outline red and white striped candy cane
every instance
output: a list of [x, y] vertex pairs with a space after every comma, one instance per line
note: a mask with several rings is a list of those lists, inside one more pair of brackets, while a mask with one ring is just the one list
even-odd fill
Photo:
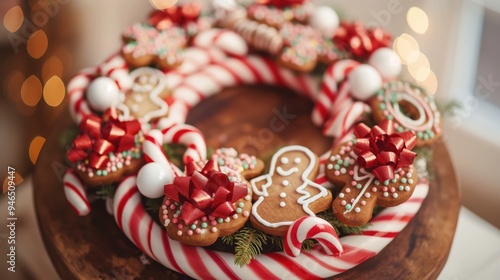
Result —
[[338, 102], [338, 83], [345, 81], [349, 73], [356, 67], [360, 65], [358, 61], [346, 59], [348, 60], [341, 60], [328, 67], [322, 78], [320, 90], [312, 115], [312, 119], [315, 124], [319, 126], [323, 125], [330, 116], [332, 112], [334, 112], [333, 108], [334, 104]]
[[[229, 58], [219, 63], [208, 65], [192, 75], [186, 76], [183, 81], [172, 93], [174, 100], [169, 116], [159, 122], [159, 127], [161, 128], [174, 123], [183, 123], [190, 109], [207, 97], [220, 92], [225, 88], [238, 85], [251, 84], [262, 84], [282, 86], [289, 88], [313, 100], [317, 98], [317, 78], [310, 75], [297, 74], [290, 70], [279, 65], [273, 60], [261, 56], [249, 55], [250, 56]], [[177, 108], [173, 108], [175, 104]]]
[[248, 52], [248, 47], [246, 41], [238, 34], [232, 31], [223, 29], [212, 28], [212, 29], [207, 30], [200, 33], [193, 39], [193, 45], [199, 47], [206, 48], [210, 48], [214, 46], [222, 50], [230, 55], [239, 56], [245, 56]]
[[290, 256], [296, 257], [300, 254], [303, 242], [307, 239], [316, 239], [327, 255], [339, 254], [343, 252], [343, 249], [338, 236], [332, 225], [325, 220], [318, 217], [306, 216], [297, 220], [290, 225], [284, 238], [284, 252]]
[[164, 195], [163, 191], [164, 185], [172, 183], [174, 177], [184, 174], [178, 167], [173, 164], [164, 152], [162, 145], [170, 143], [179, 143], [186, 146], [186, 150], [183, 156], [183, 162], [186, 164], [193, 161], [199, 161], [206, 160], [207, 150], [205, 140], [201, 132], [192, 126], [185, 124], [175, 124], [162, 130], [152, 130], [145, 136], [145, 140], [142, 144], [143, 154], [147, 164], [141, 168], [138, 174], [138, 186], [141, 193], [147, 197], [152, 198], [162, 197]]
[[85, 216], [89, 213], [91, 209], [89, 201], [87, 197], [86, 188], [83, 182], [78, 176], [74, 170], [68, 169], [65, 173], [63, 177], [64, 192], [67, 200], [74, 211], [80, 216]]
[[344, 236], [340, 240], [344, 249], [342, 256], [326, 255], [318, 244], [309, 252], [303, 252], [297, 257], [291, 257], [282, 252], [271, 253], [260, 255], [248, 265], [241, 267], [234, 264], [234, 254], [213, 251], [202, 247], [194, 247], [182, 244], [169, 238], [165, 231], [145, 211], [141, 201], [141, 197], [136, 186], [136, 178], [132, 176], [124, 180], [117, 189], [114, 199], [114, 213], [117, 224], [131, 241], [146, 254], [166, 267], [197, 279], [319, 279], [333, 276], [352, 268], [377, 254], [403, 229], [419, 209], [428, 192], [428, 183], [419, 183], [416, 187], [412, 197], [406, 202], [398, 206], [385, 209], [371, 221], [370, 225], [359, 235]]

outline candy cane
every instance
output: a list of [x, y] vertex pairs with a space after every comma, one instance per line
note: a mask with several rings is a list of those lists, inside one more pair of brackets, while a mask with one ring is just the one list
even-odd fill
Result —
[[71, 208], [80, 216], [85, 216], [89, 213], [91, 209], [90, 204], [88, 200], [86, 192], [86, 188], [82, 180], [78, 176], [73, 169], [68, 169], [65, 173], [63, 177], [64, 192], [67, 200], [70, 204]]
[[259, 56], [250, 55], [245, 57], [229, 58], [219, 63], [208, 65], [204, 67], [199, 71], [186, 77], [180, 85], [173, 91], [172, 95], [174, 100], [173, 104], [178, 105], [174, 112], [171, 111], [170, 115], [158, 123], [163, 127], [173, 123], [183, 123], [190, 109], [207, 97], [220, 92], [225, 88], [238, 85], [247, 84], [262, 84], [282, 86], [289, 88], [313, 100], [316, 100], [318, 94], [316, 89], [317, 79], [309, 75], [295, 74], [294, 72], [279, 65], [273, 60]]
[[238, 34], [232, 31], [221, 29], [212, 28], [206, 31], [202, 32], [196, 36], [193, 40], [193, 45], [198, 47], [207, 48], [215, 46], [222, 50], [231, 55], [240, 56], [245, 56], [248, 52], [248, 47], [244, 39]]
[[333, 107], [335, 103], [340, 103], [343, 101], [338, 99], [338, 92], [337, 84], [346, 80], [349, 73], [361, 63], [353, 60], [341, 60], [328, 67], [323, 76], [319, 95], [312, 114], [312, 118], [314, 123], [319, 126], [323, 125], [326, 120], [330, 117], [331, 113], [335, 111]]
[[300, 254], [302, 246], [302, 242], [307, 239], [313, 239], [317, 240], [323, 249], [328, 255], [332, 255], [335, 253], [339, 254], [343, 252], [343, 249], [338, 236], [332, 225], [323, 219], [311, 216], [306, 216], [295, 221], [288, 229], [284, 241], [284, 252], [290, 256], [296, 257]]
[[157, 198], [164, 195], [163, 190], [164, 185], [170, 184], [175, 176], [180, 176], [184, 173], [169, 160], [162, 147], [163, 144], [173, 143], [186, 145], [186, 150], [183, 156], [183, 161], [185, 164], [193, 161], [199, 161], [206, 160], [207, 151], [204, 137], [198, 129], [186, 124], [175, 124], [162, 130], [152, 130], [145, 136], [145, 140], [142, 145], [143, 154], [147, 164], [141, 168], [138, 174], [138, 186], [141, 193], [150, 198]]
[[114, 199], [114, 216], [118, 225], [129, 239], [146, 254], [166, 267], [197, 279], [317, 279], [331, 277], [347, 270], [374, 256], [384, 248], [407, 224], [419, 209], [428, 192], [428, 183], [419, 183], [410, 199], [406, 202], [398, 206], [385, 209], [371, 221], [370, 225], [358, 235], [351, 235], [339, 238], [344, 249], [341, 256], [327, 255], [320, 249], [321, 245], [316, 245], [311, 252], [303, 252], [297, 257], [291, 257], [282, 252], [271, 253], [260, 255], [248, 265], [241, 267], [234, 264], [234, 254], [214, 251], [201, 247], [195, 247], [184, 245], [169, 238], [166, 233], [146, 212], [141, 202], [141, 197], [136, 186], [136, 178], [132, 176], [124, 180], [117, 189]]

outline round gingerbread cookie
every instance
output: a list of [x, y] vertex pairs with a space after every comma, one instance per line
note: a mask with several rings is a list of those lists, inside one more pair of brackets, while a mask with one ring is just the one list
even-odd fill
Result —
[[423, 146], [434, 142], [442, 136], [442, 129], [441, 118], [433, 97], [429, 95], [422, 89], [407, 82], [399, 81], [395, 81], [384, 84], [383, 86], [370, 101], [374, 118], [376, 122], [380, 122], [384, 119], [389, 119], [393, 121], [394, 128], [397, 132], [412, 131], [417, 135], [417, 146]]
[[252, 206], [251, 195], [251, 190], [247, 181], [232, 182], [227, 174], [223, 173], [215, 161], [210, 160], [203, 166], [192, 162], [186, 166], [186, 176], [175, 177], [172, 184], [165, 185], [165, 197], [159, 213], [160, 219], [166, 228], [169, 237], [182, 243], [197, 246], [207, 246], [213, 244], [219, 237], [232, 234], [241, 228], [248, 220]]
[[108, 110], [101, 118], [95, 115], [91, 115], [85, 118], [80, 125], [80, 134], [74, 139], [71, 147], [67, 152], [67, 157], [70, 162], [74, 164], [76, 172], [81, 179], [90, 186], [96, 187], [104, 185], [118, 182], [125, 176], [131, 174], [135, 174], [142, 166], [144, 162], [142, 158], [141, 145], [144, 139], [141, 129], [141, 125], [137, 120], [127, 121], [119, 121], [115, 110]]

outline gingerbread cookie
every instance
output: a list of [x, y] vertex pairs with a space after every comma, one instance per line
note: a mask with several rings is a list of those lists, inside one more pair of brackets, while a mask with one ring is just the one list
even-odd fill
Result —
[[416, 154], [410, 151], [415, 145], [415, 136], [412, 132], [394, 133], [391, 122], [387, 120], [371, 129], [362, 123], [355, 128], [357, 139], [342, 144], [334, 148], [329, 159], [326, 163], [326, 177], [341, 191], [332, 203], [333, 213], [340, 221], [351, 226], [360, 226], [366, 224], [372, 217], [373, 210], [375, 206], [389, 207], [398, 205], [406, 201], [412, 194], [417, 182], [417, 172], [412, 164]]
[[269, 174], [262, 175], [250, 181], [254, 195], [254, 202], [250, 219], [253, 226], [258, 229], [269, 234], [280, 236], [284, 236], [288, 227], [297, 219], [306, 216], [312, 216], [329, 208], [332, 200], [332, 195], [329, 190], [314, 182], [319, 168], [317, 156], [307, 148], [302, 146], [288, 146], [279, 150], [273, 157], [271, 162]]
[[233, 148], [221, 148], [215, 150], [211, 157], [212, 160], [216, 161], [222, 170], [227, 169], [226, 173], [227, 173], [231, 181], [238, 181], [249, 180], [259, 175], [263, 172], [265, 166], [263, 161], [259, 159], [254, 156], [251, 156], [245, 153], [240, 154]]
[[125, 93], [123, 102], [117, 106], [122, 113], [127, 118], [130, 116], [144, 123], [148, 123], [152, 120], [166, 116], [168, 112], [168, 106], [165, 100], [169, 93], [164, 78], [164, 74], [160, 71], [156, 69], [147, 67], [143, 67], [135, 70], [130, 73], [130, 76], [133, 81], [133, 85], [131, 89]]
[[170, 238], [186, 244], [198, 246], [207, 246], [213, 244], [219, 237], [229, 235], [235, 232], [243, 226], [249, 218], [252, 205], [251, 196], [251, 190], [247, 181], [232, 182], [214, 160], [210, 160], [205, 164], [191, 162], [186, 167], [186, 176], [174, 178], [173, 184], [164, 187], [165, 197], [159, 215], [165, 227]]
[[[324, 36], [321, 30], [317, 30], [306, 23], [312, 11], [304, 7], [309, 5], [304, 4], [300, 5], [293, 5], [293, 8], [288, 8], [260, 5], [255, 5], [248, 8], [247, 18], [245, 11], [240, 9], [234, 10], [227, 16], [218, 22], [222, 27], [230, 29], [241, 35], [250, 46], [257, 50], [266, 52], [277, 57], [278, 61], [283, 65], [293, 70], [301, 72], [309, 72], [313, 70], [318, 62], [330, 64], [343, 57], [343, 54], [337, 50], [331, 39]], [[330, 12], [336, 15], [334, 11], [330, 9]]]
[[123, 33], [123, 37], [125, 44], [122, 49], [122, 55], [131, 66], [136, 67], [148, 66], [152, 64], [156, 64], [163, 69], [170, 69], [174, 68], [182, 63], [184, 56], [184, 51], [187, 41], [184, 30], [174, 26], [166, 29], [158, 30], [153, 26], [146, 24], [135, 24], [130, 27]]
[[373, 113], [374, 119], [379, 122], [386, 118], [392, 120], [394, 128], [397, 132], [412, 131], [417, 135], [417, 147], [433, 143], [442, 136], [442, 127], [440, 114], [433, 98], [427, 94], [424, 90], [407, 82], [399, 81], [393, 81], [385, 84], [370, 101]]
[[81, 179], [90, 186], [95, 187], [118, 182], [127, 175], [136, 173], [143, 166], [142, 154], [140, 148], [144, 139], [142, 135], [141, 126], [139, 122], [135, 120], [131, 121], [119, 121], [116, 116], [116, 112], [112, 109], [105, 112], [102, 119], [95, 115], [91, 115], [84, 119], [80, 125], [80, 133], [73, 141], [71, 149], [68, 150], [67, 155], [68, 160], [76, 166], [75, 170]]

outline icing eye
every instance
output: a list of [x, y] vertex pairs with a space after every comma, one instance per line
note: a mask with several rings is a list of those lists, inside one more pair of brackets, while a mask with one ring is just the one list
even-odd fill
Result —
[[280, 160], [282, 164], [287, 164], [289, 161], [290, 160], [286, 157], [282, 157]]
[[299, 164], [301, 162], [301, 158], [298, 157], [294, 159], [294, 163], [297, 164]]

